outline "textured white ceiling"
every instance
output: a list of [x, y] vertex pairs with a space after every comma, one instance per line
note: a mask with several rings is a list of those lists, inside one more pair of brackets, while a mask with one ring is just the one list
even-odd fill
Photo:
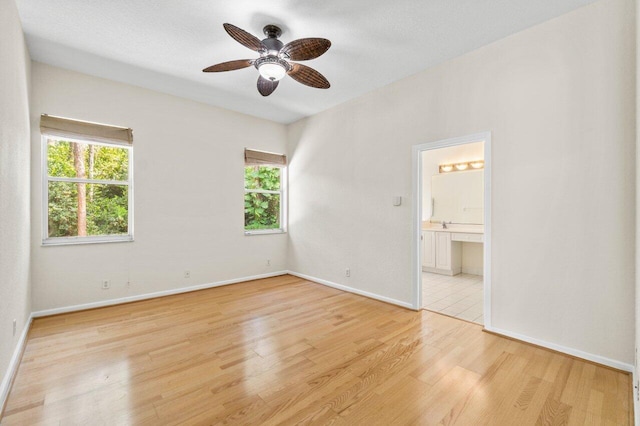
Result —
[[[529, 27], [595, 1], [591, 0], [329, 0], [318, 1], [286, 0], [260, 1], [254, 0], [17, 0], [30, 53], [34, 60], [203, 102], [279, 122], [288, 123], [323, 110]], [[321, 57], [304, 63], [321, 72], [333, 85], [327, 90], [309, 88], [285, 77], [271, 97], [262, 97], [256, 90], [257, 70], [253, 67], [225, 73], [202, 73], [202, 69], [213, 64], [230, 60], [256, 58], [257, 54], [231, 39], [221, 25], [229, 22], [261, 38], [263, 25], [274, 23], [284, 29], [281, 39], [284, 43], [302, 37], [323, 37], [331, 40], [333, 46]]]

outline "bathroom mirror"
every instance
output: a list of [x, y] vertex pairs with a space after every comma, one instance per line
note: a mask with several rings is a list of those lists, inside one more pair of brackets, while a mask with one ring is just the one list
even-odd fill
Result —
[[439, 222], [443, 221], [462, 224], [483, 224], [484, 212], [484, 174], [482, 169], [460, 172], [444, 173], [431, 176], [432, 213], [431, 222]]

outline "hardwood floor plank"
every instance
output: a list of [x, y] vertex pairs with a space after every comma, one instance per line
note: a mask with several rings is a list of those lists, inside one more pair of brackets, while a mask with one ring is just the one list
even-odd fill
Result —
[[117, 424], [145, 425], [216, 424], [278, 425], [305, 424], [362, 425], [418, 424], [467, 425], [598, 424], [630, 425], [632, 420], [631, 380], [628, 374], [484, 332], [480, 326], [427, 311], [415, 312], [289, 276], [282, 276], [115, 306], [34, 319], [2, 420], [2, 425]]

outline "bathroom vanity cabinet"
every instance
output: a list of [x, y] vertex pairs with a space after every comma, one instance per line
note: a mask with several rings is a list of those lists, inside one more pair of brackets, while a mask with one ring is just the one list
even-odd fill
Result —
[[[422, 270], [426, 272], [432, 272], [437, 274], [452, 275], [456, 275], [463, 271], [462, 259], [463, 243], [466, 251], [470, 243], [477, 243], [481, 244], [484, 243], [484, 234], [481, 228], [455, 226], [450, 228], [423, 229], [421, 234], [422, 252]], [[464, 273], [482, 275], [482, 268], [472, 267], [466, 264], [467, 269]]]
[[452, 241], [452, 234], [449, 232], [422, 231], [423, 253], [423, 270], [427, 272], [431, 272], [449, 275], [455, 275], [461, 273], [461, 243], [457, 241]]

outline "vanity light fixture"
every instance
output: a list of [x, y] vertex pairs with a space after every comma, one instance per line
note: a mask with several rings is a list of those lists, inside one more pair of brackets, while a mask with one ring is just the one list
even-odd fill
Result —
[[475, 160], [473, 161], [451, 164], [445, 164], [439, 165], [439, 173], [444, 173], [469, 170], [469, 168], [477, 170], [484, 168], [484, 160]]

